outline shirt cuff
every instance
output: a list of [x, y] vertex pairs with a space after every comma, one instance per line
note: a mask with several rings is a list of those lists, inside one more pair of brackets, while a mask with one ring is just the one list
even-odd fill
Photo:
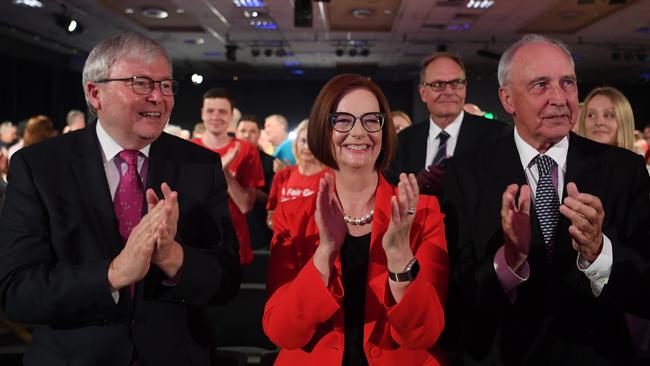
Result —
[[116, 290], [111, 292], [111, 296], [112, 296], [115, 303], [116, 305], [119, 301], [119, 291]]
[[597, 298], [601, 293], [603, 288], [608, 282], [612, 267], [613, 262], [612, 243], [603, 233], [603, 242], [601, 252], [594, 262], [590, 262], [587, 260], [579, 253], [578, 254], [576, 263], [579, 270], [585, 274], [589, 280], [593, 294]]
[[503, 289], [511, 303], [514, 303], [516, 299], [516, 287], [528, 280], [530, 273], [529, 263], [526, 260], [517, 272], [513, 271], [507, 264], [505, 257], [505, 246], [501, 246], [495, 255], [494, 260], [494, 269]]
[[181, 276], [182, 271], [184, 267], [181, 266], [176, 273], [173, 278], [166, 278], [162, 280], [162, 285], [172, 287], [177, 285]]

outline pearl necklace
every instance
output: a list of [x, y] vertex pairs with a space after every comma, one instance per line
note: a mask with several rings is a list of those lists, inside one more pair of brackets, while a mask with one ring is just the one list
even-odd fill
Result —
[[369, 213], [361, 217], [357, 218], [348, 215], [344, 215], [344, 220], [347, 224], [356, 225], [364, 225], [371, 222], [373, 218], [374, 212], [372, 209]]

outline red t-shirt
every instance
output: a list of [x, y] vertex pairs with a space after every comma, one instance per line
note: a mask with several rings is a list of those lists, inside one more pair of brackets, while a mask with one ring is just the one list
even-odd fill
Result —
[[271, 187], [267, 204], [267, 210], [275, 210], [279, 203], [303, 197], [308, 197], [317, 193], [319, 188], [319, 181], [324, 174], [330, 170], [328, 167], [315, 174], [307, 176], [303, 175], [299, 172], [298, 166], [291, 166], [280, 171], [275, 174]]
[[[252, 187], [257, 188], [264, 187], [264, 176], [259, 153], [256, 147], [249, 142], [233, 138], [229, 143], [222, 147], [217, 149], [211, 149], [204, 145], [200, 138], [190, 140], [191, 141], [210, 150], [222, 155], [226, 153], [235, 147], [236, 142], [240, 143], [239, 153], [234, 158], [228, 169], [235, 177], [239, 184], [243, 187]], [[248, 264], [253, 261], [253, 257], [249, 230], [245, 214], [243, 214], [231, 198], [229, 197], [228, 201], [230, 214], [240, 247], [240, 260], [242, 264]]]

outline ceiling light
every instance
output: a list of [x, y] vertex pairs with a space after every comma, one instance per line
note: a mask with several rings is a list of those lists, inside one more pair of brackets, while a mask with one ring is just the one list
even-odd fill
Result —
[[251, 55], [254, 57], [259, 57], [260, 55], [260, 50], [258, 49], [251, 49]]
[[185, 13], [185, 9], [181, 8], [177, 8], [176, 13], [179, 14], [183, 14]]
[[134, 12], [135, 12], [133, 8], [127, 8], [124, 10], [125, 14], [134, 14]]
[[363, 57], [368, 57], [370, 52], [369, 49], [363, 49], [360, 51], [360, 55]]
[[340, 49], [336, 49], [335, 52], [336, 56], [341, 57], [344, 55], [344, 50], [339, 48]]
[[357, 56], [358, 51], [355, 49], [353, 48], [348, 50], [348, 54], [350, 57], [354, 57]]
[[202, 83], [203, 81], [203, 76], [199, 74], [195, 73], [191, 75], [191, 80], [193, 84], [198, 85]]
[[18, 6], [22, 6], [32, 8], [42, 8], [44, 4], [40, 1], [36, 0], [12, 0], [13, 4]]
[[164, 19], [168, 17], [169, 15], [167, 11], [162, 8], [152, 7], [145, 7], [141, 9], [141, 14], [145, 17], [156, 19]]
[[83, 31], [83, 27], [81, 23], [77, 20], [68, 15], [62, 14], [57, 16], [56, 20], [57, 24], [65, 30], [69, 34], [80, 33]]
[[233, 2], [237, 7], [248, 8], [258, 8], [265, 7], [265, 2], [262, 0], [233, 0]]
[[469, 0], [466, 6], [467, 8], [482, 9], [487, 9], [491, 7], [496, 2], [493, 0]]
[[271, 49], [265, 49], [264, 51], [264, 55], [267, 57], [271, 57], [273, 53], [273, 50]]
[[291, 72], [291, 74], [296, 75], [303, 75], [305, 74], [305, 70], [301, 69], [292, 69]]
[[351, 11], [351, 12], [354, 18], [362, 20], [364, 20], [368, 18], [374, 14], [374, 10], [367, 8], [356, 8]]

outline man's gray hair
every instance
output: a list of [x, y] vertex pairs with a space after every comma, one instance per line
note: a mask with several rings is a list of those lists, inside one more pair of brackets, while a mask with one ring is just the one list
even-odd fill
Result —
[[[96, 111], [89, 102], [86, 86], [86, 82], [101, 80], [109, 77], [111, 68], [116, 60], [126, 58], [135, 58], [147, 62], [161, 56], [165, 58], [169, 65], [171, 71], [173, 66], [166, 51], [159, 43], [154, 40], [138, 34], [132, 33], [122, 33], [103, 40], [94, 47], [85, 62], [82, 75], [82, 84], [84, 89], [84, 93], [89, 111], [96, 116]], [[136, 75], [119, 75], [121, 77], [138, 76]]]
[[514, 55], [519, 49], [526, 45], [534, 43], [541, 43], [555, 46], [562, 50], [567, 56], [571, 62], [572, 66], [575, 67], [574, 62], [568, 47], [564, 42], [541, 35], [537, 34], [526, 34], [518, 41], [509, 47], [502, 55], [498, 65], [498, 77], [499, 85], [503, 86], [509, 81], [511, 64]]

